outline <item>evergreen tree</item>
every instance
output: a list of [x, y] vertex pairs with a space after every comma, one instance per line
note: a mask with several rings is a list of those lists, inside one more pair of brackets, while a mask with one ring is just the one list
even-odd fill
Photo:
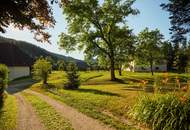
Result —
[[169, 12], [170, 16], [169, 18], [170, 18], [171, 25], [172, 25], [170, 29], [171, 30], [173, 35], [172, 34], [172, 39], [174, 43], [183, 41], [184, 39], [185, 41], [185, 36], [190, 33], [190, 10], [189, 12], [190, 6], [190, 1], [188, 0], [169, 0], [167, 3], [161, 4], [161, 7], [165, 10]]
[[75, 63], [71, 62], [72, 63], [69, 63], [66, 70], [67, 78], [68, 80], [66, 84], [64, 85], [65, 89], [78, 89], [80, 85], [80, 83], [78, 69]]

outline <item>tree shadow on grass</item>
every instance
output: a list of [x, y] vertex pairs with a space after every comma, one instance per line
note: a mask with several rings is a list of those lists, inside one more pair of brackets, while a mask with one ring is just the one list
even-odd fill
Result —
[[103, 76], [102, 74], [100, 75], [98, 75], [90, 77], [84, 80], [83, 82], [86, 82], [92, 79], [97, 78]]
[[112, 82], [114, 82], [124, 84], [128, 84], [126, 81], [126, 80], [116, 78], [116, 80]]
[[89, 93], [101, 95], [112, 96], [116, 96], [120, 97], [120, 95], [115, 93], [108, 92], [94, 89], [83, 89], [82, 88], [75, 90], [70, 90], [72, 91], [76, 91], [85, 93]]

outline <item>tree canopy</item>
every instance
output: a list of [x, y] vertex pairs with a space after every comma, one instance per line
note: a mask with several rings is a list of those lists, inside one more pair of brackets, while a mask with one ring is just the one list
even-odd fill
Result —
[[163, 43], [162, 41], [163, 37], [163, 36], [158, 29], [154, 30], [151, 30], [151, 31], [147, 28], [144, 29], [144, 30], [139, 33], [138, 37], [137, 52], [136, 50], [139, 59], [140, 59], [147, 62], [150, 66], [152, 74], [153, 76], [153, 68], [152, 68], [155, 61], [162, 56], [161, 51], [161, 47]]
[[47, 80], [48, 76], [52, 69], [52, 65], [51, 64], [47, 59], [42, 58], [38, 59], [34, 64], [33, 67], [33, 74], [34, 78], [38, 80], [41, 79], [43, 82], [43, 84], [47, 84]]
[[[51, 9], [49, 2], [48, 4], [48, 0], [1, 0], [0, 3], [0, 32], [5, 33], [8, 26], [11, 25], [20, 29], [24, 29], [25, 28], [29, 30], [34, 33], [34, 38], [38, 41], [44, 42], [49, 41], [50, 34], [47, 32], [45, 30], [50, 27], [53, 27], [55, 23], [55, 21], [53, 17], [52, 8]], [[54, 2], [56, 0], [51, 0], [51, 2]]]
[[189, 0], [169, 0], [168, 3], [161, 4], [161, 7], [165, 10], [169, 12], [170, 16], [169, 18], [172, 26], [171, 26], [170, 30], [172, 31], [172, 38], [174, 42], [179, 42], [185, 40], [185, 36], [190, 33], [190, 2]]
[[130, 15], [136, 15], [139, 11], [131, 7], [135, 0], [106, 0], [100, 4], [98, 0], [85, 0], [81, 1], [77, 0], [71, 0], [73, 1], [63, 2], [63, 12], [66, 16], [68, 24], [68, 34], [64, 33], [60, 34], [60, 46], [68, 51], [74, 50], [78, 47], [80, 49], [84, 49], [84, 53], [89, 56], [95, 57], [99, 55], [103, 55], [109, 58], [111, 73], [111, 80], [115, 80], [115, 60], [117, 53], [117, 48], [121, 45], [126, 46], [129, 44], [123, 38], [121, 39], [121, 35], [129, 37], [132, 35], [131, 32], [126, 25], [126, 17]]

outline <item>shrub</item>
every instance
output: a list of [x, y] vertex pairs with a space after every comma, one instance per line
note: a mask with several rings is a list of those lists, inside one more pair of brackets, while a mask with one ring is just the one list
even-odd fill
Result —
[[37, 60], [33, 66], [33, 75], [35, 79], [39, 80], [39, 79], [43, 81], [43, 84], [47, 84], [47, 81], [48, 75], [51, 71], [52, 70], [52, 66], [50, 62], [48, 60], [41, 58]]
[[63, 86], [67, 89], [78, 89], [80, 85], [79, 74], [78, 73], [78, 69], [75, 63], [69, 63], [66, 69], [67, 78], [68, 80], [66, 84]]
[[0, 64], [0, 103], [2, 103], [4, 90], [7, 85], [8, 81], [8, 73], [9, 71], [6, 65]]
[[153, 130], [189, 130], [190, 128], [190, 123], [189, 125], [190, 119], [190, 97], [182, 96], [179, 97], [173, 94], [168, 94], [166, 95], [158, 95], [152, 98], [145, 96], [140, 98], [139, 100], [134, 107], [130, 110], [129, 115], [136, 120], [149, 125]]

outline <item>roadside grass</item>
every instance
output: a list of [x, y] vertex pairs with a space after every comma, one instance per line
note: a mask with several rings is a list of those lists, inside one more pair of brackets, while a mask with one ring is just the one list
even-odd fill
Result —
[[[63, 72], [56, 71], [51, 74], [49, 78], [50, 87], [45, 88], [47, 89], [42, 88], [40, 83], [34, 84], [31, 89], [41, 92], [55, 99], [63, 102], [75, 108], [89, 116], [99, 120], [106, 124], [108, 124], [117, 129], [135, 129], [136, 125], [134, 121], [131, 123], [128, 116], [128, 112], [135, 103], [139, 96], [146, 95], [153, 96], [153, 93], [144, 93], [143, 91], [139, 91], [139, 89], [130, 90], [127, 88], [134, 87], [139, 87], [141, 80], [148, 80], [150, 85], [153, 85], [155, 78], [159, 77], [163, 77], [167, 74], [163, 73], [155, 73], [153, 77], [150, 73], [140, 73], [124, 72], [122, 76], [116, 75], [119, 80], [115, 82], [110, 80], [110, 73], [106, 71], [102, 71], [96, 72], [98, 71], [88, 72], [80, 72], [80, 79], [82, 83], [79, 90], [66, 90], [62, 89], [63, 85], [66, 80]], [[189, 78], [189, 75], [185, 74], [168, 73], [168, 78], [181, 77], [185, 77]]]
[[17, 108], [16, 101], [15, 97], [7, 94], [5, 96], [4, 103], [1, 109], [0, 110], [0, 130], [15, 130], [16, 128], [16, 126], [17, 122], [16, 124], [17, 112]]
[[44, 101], [38, 97], [28, 93], [24, 92], [22, 92], [22, 96], [23, 94], [24, 96], [32, 105], [35, 109], [36, 112], [39, 116], [42, 121], [43, 124], [44, 122], [44, 126], [49, 130], [73, 130], [72, 126], [71, 125], [65, 118], [60, 115], [59, 114], [58, 112]]

